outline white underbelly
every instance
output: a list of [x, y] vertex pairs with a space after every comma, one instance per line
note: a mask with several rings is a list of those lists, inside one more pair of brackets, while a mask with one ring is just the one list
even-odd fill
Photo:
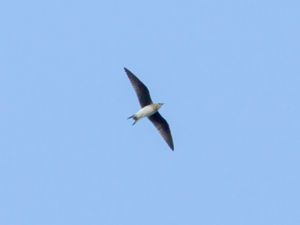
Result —
[[148, 117], [152, 115], [156, 112], [157, 112], [157, 109], [151, 105], [147, 105], [149, 106], [146, 106], [139, 110], [135, 115], [138, 119], [139, 118]]

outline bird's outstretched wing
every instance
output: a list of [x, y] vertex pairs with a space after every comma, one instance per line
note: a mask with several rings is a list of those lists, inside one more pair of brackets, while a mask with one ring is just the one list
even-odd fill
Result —
[[131, 83], [134, 88], [141, 106], [142, 107], [146, 106], [150, 104], [152, 104], [152, 102], [148, 88], [129, 70], [126, 68], [124, 68], [125, 71]]
[[150, 119], [150, 120], [159, 131], [161, 135], [172, 150], [174, 150], [174, 146], [172, 137], [170, 129], [168, 124], [166, 120], [157, 112], [148, 118]]

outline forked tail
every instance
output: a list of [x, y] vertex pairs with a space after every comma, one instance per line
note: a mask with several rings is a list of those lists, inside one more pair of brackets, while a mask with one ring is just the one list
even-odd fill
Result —
[[127, 118], [128, 119], [133, 119], [134, 121], [132, 125], [136, 125], [135, 124], [138, 120], [138, 119], [135, 115], [134, 113], [133, 115]]

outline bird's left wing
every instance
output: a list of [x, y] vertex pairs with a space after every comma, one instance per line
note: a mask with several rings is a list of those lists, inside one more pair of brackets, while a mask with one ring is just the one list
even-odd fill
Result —
[[166, 120], [157, 112], [148, 118], [150, 119], [150, 120], [158, 130], [159, 131], [161, 135], [172, 150], [174, 150], [174, 146], [172, 137], [170, 129], [168, 124]]
[[148, 88], [129, 70], [126, 68], [124, 68], [125, 71], [131, 83], [134, 88], [141, 106], [142, 107], [146, 106], [150, 104], [152, 104], [152, 102]]

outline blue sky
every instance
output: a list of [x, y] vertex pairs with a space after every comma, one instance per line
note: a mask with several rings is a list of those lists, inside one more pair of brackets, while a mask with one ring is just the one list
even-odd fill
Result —
[[[261, 1], [215, 0], [193, 1], [69, 1], [12, 1], [0, 2], [0, 181], [0, 225], [61, 225], [70, 224], [141, 225], [180, 225], [184, 224], [195, 225], [300, 225], [300, 151], [300, 104], [300, 41], [300, 2], [295, 0], [278, 1], [265, 0]], [[139, 122], [133, 128], [126, 118], [139, 109], [137, 98], [123, 70], [124, 66], [128, 67], [149, 87], [154, 101], [166, 103], [161, 109], [162, 115], [167, 119], [172, 130], [176, 150], [171, 152], [151, 123], [146, 120]]]

